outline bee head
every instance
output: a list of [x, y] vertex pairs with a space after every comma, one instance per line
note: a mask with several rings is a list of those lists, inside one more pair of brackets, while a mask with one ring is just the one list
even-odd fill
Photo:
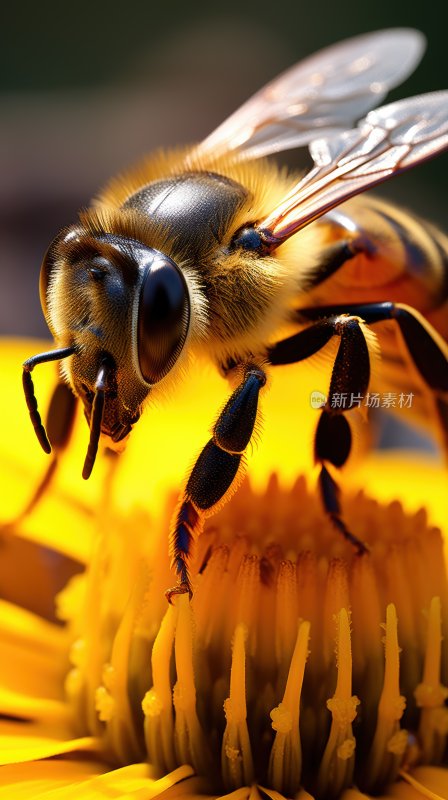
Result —
[[63, 362], [63, 370], [74, 391], [83, 401], [86, 417], [92, 431], [96, 395], [100, 390], [103, 396], [102, 411], [98, 434], [105, 434], [115, 446], [126, 437], [139, 417], [142, 404], [153, 386], [161, 381], [175, 365], [185, 344], [190, 325], [190, 296], [184, 274], [170, 257], [138, 241], [110, 233], [95, 235], [78, 225], [63, 231], [50, 246], [41, 265], [40, 294], [43, 311], [50, 329], [58, 345], [73, 348], [73, 354]]

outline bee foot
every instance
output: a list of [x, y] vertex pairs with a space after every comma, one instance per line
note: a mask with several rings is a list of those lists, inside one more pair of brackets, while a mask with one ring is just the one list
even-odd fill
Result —
[[168, 601], [171, 605], [173, 604], [172, 597], [175, 595], [189, 593], [189, 598], [191, 601], [192, 595], [192, 590], [190, 584], [184, 581], [177, 584], [177, 585], [166, 590], [165, 595]]

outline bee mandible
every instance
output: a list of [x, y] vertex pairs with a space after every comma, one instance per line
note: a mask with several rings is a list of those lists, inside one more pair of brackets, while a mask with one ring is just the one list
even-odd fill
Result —
[[[274, 366], [299, 362], [319, 352], [334, 336], [339, 339], [326, 402], [320, 410], [313, 445], [323, 506], [333, 525], [362, 554], [367, 548], [343, 520], [335, 474], [346, 462], [353, 446], [350, 416], [354, 399], [341, 408], [330, 401], [339, 393], [351, 398], [365, 395], [370, 385], [372, 345], [367, 330], [376, 326], [386, 355], [385, 383], [389, 357], [401, 360], [419, 397], [416, 412], [424, 418], [429, 401], [442, 439], [448, 440], [448, 320], [448, 240], [440, 231], [379, 201], [354, 196], [448, 148], [448, 92], [436, 92], [374, 108], [416, 67], [425, 46], [422, 35], [410, 29], [395, 29], [364, 35], [330, 47], [294, 66], [255, 95], [197, 147], [156, 154], [138, 168], [112, 181], [72, 225], [59, 233], [44, 256], [40, 279], [41, 304], [57, 349], [33, 356], [23, 364], [23, 382], [31, 420], [44, 451], [59, 453], [67, 446], [76, 397], [81, 399], [91, 432], [82, 476], [90, 477], [101, 437], [111, 448], [121, 450], [148, 399], [155, 400], [188, 367], [191, 354], [204, 353], [231, 382], [231, 393], [185, 483], [170, 534], [170, 552], [177, 583], [166, 595], [193, 591], [189, 565], [193, 544], [208, 517], [227, 499], [236, 486], [259, 413], [259, 397]], [[60, 359], [62, 378], [50, 405], [47, 434], [39, 414], [31, 376], [35, 365]], [[304, 177], [288, 175], [264, 158], [272, 153], [307, 145], [314, 165]], [[293, 335], [279, 340], [279, 331], [288, 323], [297, 326]]]

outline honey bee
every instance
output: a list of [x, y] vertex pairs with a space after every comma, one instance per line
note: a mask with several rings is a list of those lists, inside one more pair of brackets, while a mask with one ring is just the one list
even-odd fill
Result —
[[[259, 397], [274, 366], [304, 361], [339, 336], [327, 399], [320, 410], [314, 443], [323, 507], [334, 525], [362, 554], [367, 548], [343, 520], [335, 474], [346, 463], [353, 445], [349, 412], [370, 387], [373, 325], [385, 354], [381, 380], [390, 388], [398, 376], [416, 390], [416, 414], [424, 419], [430, 402], [435, 426], [448, 441], [448, 238], [431, 225], [376, 199], [356, 198], [359, 193], [448, 148], [448, 92], [437, 92], [373, 108], [416, 67], [425, 46], [422, 34], [410, 29], [391, 29], [357, 37], [328, 48], [294, 66], [255, 95], [197, 147], [156, 154], [139, 167], [112, 181], [70, 227], [61, 230], [45, 254], [40, 277], [40, 301], [57, 349], [33, 356], [23, 364], [23, 382], [31, 420], [44, 451], [62, 452], [68, 440], [76, 398], [81, 398], [91, 433], [82, 476], [90, 477], [101, 438], [112, 449], [121, 450], [148, 399], [155, 400], [188, 368], [191, 354], [205, 354], [231, 382], [230, 396], [214, 424], [212, 437], [199, 455], [185, 483], [170, 533], [170, 552], [177, 583], [166, 595], [192, 591], [189, 567], [192, 545], [207, 518], [228, 498], [236, 483], [259, 413]], [[50, 405], [47, 436], [35, 399], [31, 373], [36, 364], [60, 359], [62, 378]], [[282, 171], [265, 156], [308, 144], [314, 167], [301, 178]], [[293, 323], [296, 332], [279, 340], [279, 330]], [[340, 393], [349, 399], [343, 407], [331, 402]]]

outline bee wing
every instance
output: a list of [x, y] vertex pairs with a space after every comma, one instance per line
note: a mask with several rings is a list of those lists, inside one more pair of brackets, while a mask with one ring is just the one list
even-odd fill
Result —
[[315, 167], [298, 182], [280, 205], [266, 218], [258, 223], [257, 227], [271, 244], [276, 246], [308, 224], [345, 200], [435, 155], [448, 147], [448, 90], [426, 94], [392, 103], [370, 112], [355, 129], [313, 141], [309, 148]]
[[335, 130], [343, 130], [352, 125], [364, 114], [383, 100], [389, 90], [398, 85], [410, 74], [421, 59], [425, 46], [424, 36], [416, 30], [396, 28], [355, 37], [325, 49], [297, 64], [285, 72], [254, 95], [199, 145], [193, 154], [201, 156], [234, 152], [237, 158], [256, 158], [276, 152], [306, 145], [319, 133], [326, 135]]

